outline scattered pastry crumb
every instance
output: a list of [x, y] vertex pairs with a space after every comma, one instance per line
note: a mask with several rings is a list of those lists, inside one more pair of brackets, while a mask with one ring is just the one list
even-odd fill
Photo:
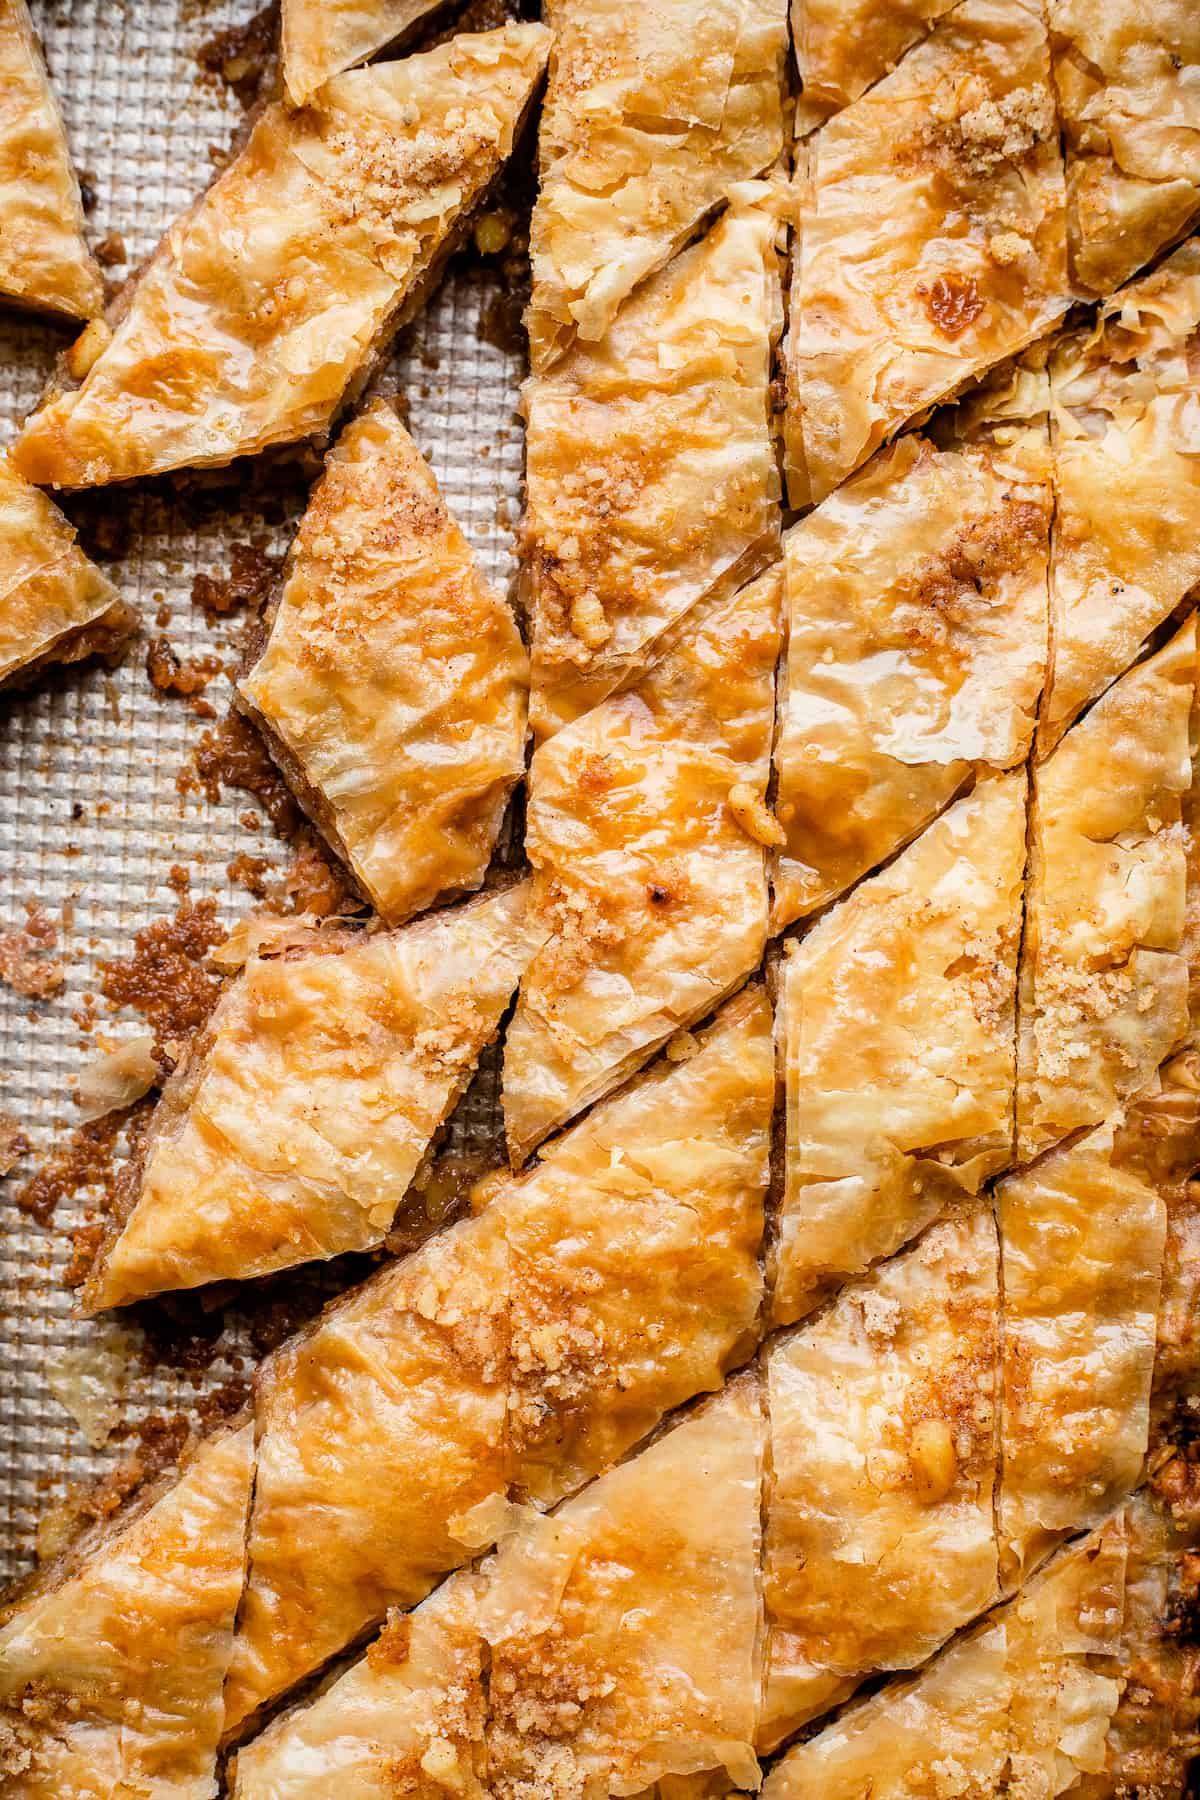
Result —
[[300, 809], [257, 732], [240, 714], [231, 711], [215, 728], [204, 733], [191, 758], [191, 765], [177, 777], [177, 786], [182, 793], [201, 791], [212, 805], [219, 802], [224, 787], [233, 788], [251, 794], [278, 834], [285, 837], [298, 829], [301, 818]]
[[25, 927], [0, 931], [0, 982], [24, 997], [41, 1000], [50, 999], [61, 991], [65, 983], [65, 972], [61, 961], [52, 955], [58, 944], [58, 931], [49, 914], [37, 903], [27, 902]]
[[163, 635], [151, 639], [146, 653], [146, 669], [152, 685], [160, 692], [188, 698], [202, 693], [214, 676], [223, 671], [221, 659], [211, 654], [183, 660]]
[[125, 1040], [86, 1063], [78, 1078], [75, 1099], [84, 1120], [90, 1121], [131, 1106], [161, 1080], [161, 1071], [153, 1056], [153, 1035], [147, 1032]]
[[244, 24], [223, 29], [204, 41], [197, 49], [196, 60], [205, 73], [217, 77], [232, 90], [244, 107], [249, 108], [260, 98], [274, 63], [279, 11], [278, 3], [265, 5]]
[[30, 1142], [15, 1119], [7, 1114], [0, 1113], [0, 1179], [7, 1177], [31, 1148]]
[[139, 1111], [137, 1106], [120, 1112], [111, 1112], [96, 1120], [83, 1123], [69, 1132], [62, 1143], [18, 1190], [15, 1197], [18, 1207], [42, 1225], [50, 1224], [59, 1205], [86, 1188], [96, 1190], [102, 1195], [111, 1196], [116, 1178], [114, 1155], [123, 1130]]
[[229, 550], [229, 573], [221, 578], [201, 571], [193, 579], [191, 597], [193, 604], [203, 609], [210, 621], [242, 609], [259, 610], [269, 597], [283, 567], [283, 558], [266, 554], [265, 539], [247, 543], [234, 543]]
[[115, 1007], [128, 1007], [144, 1019], [154, 1033], [154, 1055], [169, 1061], [168, 1044], [188, 1037], [206, 1021], [216, 1001], [221, 983], [204, 969], [208, 951], [228, 935], [228, 926], [218, 918], [216, 902], [209, 898], [196, 902], [183, 898], [173, 917], [157, 920], [135, 932], [132, 954], [100, 963], [100, 993]]

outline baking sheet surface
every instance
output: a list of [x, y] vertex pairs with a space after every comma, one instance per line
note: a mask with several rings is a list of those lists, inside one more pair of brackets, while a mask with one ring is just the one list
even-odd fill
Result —
[[[130, 1449], [118, 1436], [96, 1446], [54, 1395], [90, 1373], [100, 1404], [93, 1440], [111, 1423], [186, 1410], [231, 1374], [222, 1357], [196, 1372], [144, 1366], [112, 1323], [79, 1321], [63, 1279], [87, 1197], [60, 1206], [50, 1229], [42, 1229], [14, 1204], [21, 1179], [78, 1120], [71, 1087], [97, 1045], [74, 1020], [102, 960], [126, 954], [138, 926], [174, 913], [179, 898], [165, 880], [176, 863], [189, 869], [192, 899], [214, 897], [228, 922], [255, 907], [250, 896], [226, 876], [228, 862], [243, 851], [285, 863], [290, 853], [266, 830], [252, 837], [238, 821], [248, 797], [228, 792], [219, 805], [178, 790], [177, 779], [206, 728], [180, 697], [157, 693], [145, 673], [145, 643], [161, 607], [171, 612], [163, 633], [182, 658], [215, 652], [232, 663], [230, 621], [211, 629], [190, 596], [196, 573], [226, 574], [231, 544], [266, 536], [268, 550], [284, 548], [290, 521], [221, 505], [201, 507], [163, 491], [107, 495], [100, 508], [129, 532], [118, 559], [104, 566], [143, 617], [143, 638], [114, 673], [96, 666], [48, 676], [27, 694], [0, 695], [0, 932], [24, 925], [27, 902], [38, 902], [58, 925], [67, 985], [50, 1002], [30, 1002], [0, 984], [0, 1113], [14, 1115], [34, 1147], [12, 1180], [0, 1181], [0, 1585], [32, 1562], [37, 1521], [74, 1483], [102, 1472]], [[197, 64], [197, 50], [220, 30], [247, 22], [254, 0], [34, 0], [33, 11], [64, 112], [76, 165], [97, 198], [88, 226], [92, 243], [119, 232], [133, 269], [206, 181], [244, 114], [236, 95]], [[483, 335], [484, 315], [499, 293], [499, 277], [456, 264], [427, 311], [399, 344], [389, 372], [409, 402], [409, 424], [489, 575], [504, 586], [514, 574], [512, 538], [522, 454], [516, 407], [519, 360]], [[9, 443], [71, 334], [0, 308], [0, 438]], [[457, 1123], [456, 1143], [494, 1141], [495, 1083], [482, 1079]], [[100, 1008], [95, 1029], [110, 1040], [143, 1027]], [[219, 675], [205, 694], [222, 715], [231, 689]], [[83, 521], [95, 498], [72, 510]]]

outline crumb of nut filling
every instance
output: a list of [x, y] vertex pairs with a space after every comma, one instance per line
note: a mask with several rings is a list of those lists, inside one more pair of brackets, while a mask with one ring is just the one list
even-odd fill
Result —
[[52, 955], [58, 944], [57, 927], [43, 907], [33, 902], [26, 904], [26, 922], [23, 928], [0, 931], [0, 982], [26, 998], [49, 999], [61, 991], [66, 981], [62, 962]]

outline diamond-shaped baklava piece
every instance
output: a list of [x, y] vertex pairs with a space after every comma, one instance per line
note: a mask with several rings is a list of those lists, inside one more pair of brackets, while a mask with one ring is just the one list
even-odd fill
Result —
[[796, 507], [821, 499], [899, 428], [1047, 330], [1068, 305], [1064, 181], [1044, 16], [1034, 0], [963, 0], [884, 78], [803, 144], [795, 182], [796, 238], [787, 358], [788, 382], [785, 434], [789, 494]]
[[545, 941], [525, 973], [505, 1044], [504, 1105], [510, 1150], [518, 1162], [547, 1134], [633, 1072], [672, 1034], [702, 1017], [758, 965], [767, 939], [767, 893], [764, 842], [774, 827], [764, 806], [769, 767], [779, 635], [780, 580], [773, 571], [727, 600], [705, 603], [669, 634], [646, 677], [584, 714], [536, 751], [530, 774], [525, 846], [534, 868], [530, 916]]
[[398, 924], [445, 894], [478, 888], [486, 872], [510, 792], [524, 771], [528, 665], [512, 610], [479, 573], [470, 546], [444, 503], [431, 470], [389, 404], [381, 401], [348, 426], [330, 457], [301, 523], [266, 646], [238, 689], [302, 802], [384, 918]]
[[1019, 1155], [1026, 1161], [1082, 1128], [1100, 1124], [1150, 1081], [1166, 1057], [1185, 1042], [1189, 1027], [1189, 974], [1183, 950], [1187, 894], [1187, 855], [1181, 803], [1192, 781], [1188, 731], [1196, 692], [1196, 630], [1194, 618], [1181, 627], [1166, 647], [1122, 676], [1035, 769], [1031, 815], [1030, 873], [1022, 951], [1017, 1115]]
[[897, 1250], [956, 1198], [974, 1193], [1012, 1160], [1016, 972], [1025, 861], [1025, 778], [1014, 773], [990, 778], [940, 817], [882, 873], [866, 881], [790, 948], [781, 979], [777, 1024], [783, 1048], [787, 1106], [785, 1181], [775, 1253], [774, 1317], [782, 1323], [810, 1310], [831, 1286]]
[[1009, 1573], [1023, 1574], [1060, 1535], [1096, 1525], [1137, 1484], [1146, 1454], [1166, 1230], [1166, 1209], [1158, 1193], [1137, 1168], [1123, 1121], [1101, 1127], [999, 1184], [997, 1202], [1004, 1266], [1002, 1429], [1003, 1476], [997, 1513]]
[[1067, 162], [1068, 232], [1073, 277], [1084, 289], [1100, 295], [1111, 291], [1184, 231], [1200, 211], [1200, 16], [1189, 0], [1048, 0], [1055, 75]]
[[544, 369], [578, 337], [589, 343], [603, 338], [623, 301], [645, 276], [662, 267], [736, 184], [768, 171], [783, 150], [783, 69], [787, 35], [786, 0], [658, 0], [631, 6], [624, 0], [550, 0], [545, 17], [556, 33], [539, 139], [540, 190], [531, 225], [533, 291], [527, 319], [533, 368]]
[[1054, 421], [1056, 510], [1051, 568], [1051, 662], [1038, 730], [1039, 751], [1048, 752], [1087, 704], [1136, 659], [1140, 645], [1200, 581], [1200, 437], [1195, 421], [1195, 367], [1200, 356], [1200, 246], [1189, 242], [1150, 275], [1116, 295], [1092, 328], [1069, 334], [1055, 348], [1050, 366]]
[[542, 26], [513, 24], [491, 33], [461, 36], [426, 54], [337, 76], [321, 90], [318, 101], [297, 113], [276, 102], [258, 116], [245, 147], [188, 214], [173, 226], [139, 278], [109, 342], [76, 390], [55, 392], [27, 424], [12, 454], [29, 480], [64, 488], [88, 487], [185, 467], [224, 465], [239, 456], [322, 433], [361, 386], [400, 325], [418, 308], [455, 231], [505, 161], [546, 59], [550, 35]]
[[770, 419], [772, 348], [780, 326], [782, 300], [776, 242], [778, 223], [771, 188], [755, 184], [707, 235], [625, 303], [601, 342], [577, 345], [554, 370], [532, 375], [523, 392], [527, 426], [527, 511], [523, 522], [524, 594], [532, 640], [531, 718], [536, 735], [544, 738], [641, 670], [660, 635], [714, 588], [739, 585], [775, 555], [779, 532], [779, 483]]
[[993, 1499], [996, 1473], [994, 1397], [999, 1318], [998, 1259], [995, 1227], [989, 1208], [974, 1201], [932, 1226], [917, 1244], [865, 1280], [846, 1287], [821, 1317], [775, 1343], [766, 1358], [771, 1450], [764, 1575], [768, 1630], [768, 1664], [760, 1742], [768, 1749], [874, 1671], [914, 1667], [990, 1604], [998, 1585]]
[[79, 187], [70, 159], [63, 122], [45, 68], [25, 0], [0, 0], [0, 294], [25, 306], [83, 320], [100, 314], [105, 301], [101, 273], [84, 240], [84, 216]]
[[90, 1276], [84, 1298], [90, 1311], [220, 1279], [240, 1279], [381, 1244], [438, 1130], [464, 1091], [539, 939], [529, 933], [524, 885], [423, 920], [399, 932], [365, 936], [333, 930], [307, 951], [253, 959], [229, 987], [169, 1081], [127, 1186], [129, 1208]]
[[773, 867], [773, 922], [777, 928], [825, 904], [911, 839], [964, 786], [973, 770], [1013, 767], [1027, 756], [1046, 663], [1046, 588], [1052, 492], [1045, 430], [1017, 424], [999, 442], [978, 441], [940, 450], [919, 436], [905, 437], [787, 534], [785, 573], [786, 676], [780, 703], [775, 809], [784, 837]]

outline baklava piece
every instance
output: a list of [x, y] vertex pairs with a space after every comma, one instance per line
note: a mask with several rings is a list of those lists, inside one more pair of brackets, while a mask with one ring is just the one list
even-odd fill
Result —
[[957, 0], [791, 0], [792, 35], [802, 87], [796, 114], [797, 135], [802, 137], [857, 98], [895, 67], [905, 53], [928, 34], [937, 20], [957, 4]]
[[322, 433], [362, 385], [401, 324], [419, 307], [461, 223], [504, 162], [546, 60], [550, 35], [541, 25], [512, 25], [497, 31], [460, 37], [425, 54], [340, 75], [323, 88], [316, 103], [296, 113], [274, 103], [259, 115], [244, 149], [189, 213], [173, 226], [141, 275], [109, 342], [76, 390], [55, 392], [27, 424], [12, 454], [27, 479], [63, 488], [88, 487], [184, 467], [224, 465], [239, 456]]
[[874, 1671], [916, 1667], [989, 1604], [997, 1592], [997, 1553], [993, 1520], [995, 1379], [999, 1312], [997, 1241], [990, 1209], [974, 1201], [930, 1228], [917, 1244], [863, 1282], [846, 1287], [820, 1319], [775, 1343], [766, 1360], [772, 1464], [766, 1513], [765, 1585], [768, 1666], [760, 1741], [767, 1750]]
[[252, 1713], [343, 1650], [394, 1607], [412, 1607], [431, 1591], [441, 1576], [466, 1562], [474, 1543], [464, 1543], [470, 1509], [504, 1500], [508, 1351], [508, 1257], [501, 1222], [488, 1215], [461, 1221], [331, 1304], [317, 1322], [274, 1354], [260, 1370], [255, 1397], [259, 1461], [249, 1535], [249, 1567], [226, 1693], [226, 1726], [235, 1730]]
[[172, 1800], [210, 1800], [217, 1794], [216, 1761], [223, 1716], [222, 1688], [233, 1642], [234, 1619], [243, 1584], [246, 1519], [253, 1469], [253, 1428], [248, 1425], [201, 1443], [172, 1486], [146, 1494], [127, 1516], [85, 1538], [8, 1608], [0, 1625], [0, 1786], [8, 1800], [104, 1800], [115, 1796], [170, 1795]]
[[300, 799], [384, 919], [396, 925], [446, 893], [477, 889], [483, 880], [511, 790], [523, 773], [529, 665], [511, 609], [482, 577], [463, 533], [446, 508], [431, 470], [389, 404], [381, 401], [348, 426], [333, 451], [300, 526], [265, 649], [238, 689]]
[[999, 440], [938, 449], [918, 435], [904, 438], [786, 535], [785, 606], [789, 659], [780, 705], [775, 809], [784, 837], [773, 866], [773, 923], [777, 929], [837, 896], [919, 832], [967, 782], [973, 770], [1012, 768], [1028, 755], [1046, 662], [1046, 590], [1052, 491], [1045, 429], [1016, 425]]
[[355, 1640], [392, 1606], [413, 1606], [448, 1571], [494, 1540], [509, 1489], [550, 1502], [618, 1459], [678, 1404], [721, 1383], [729, 1364], [753, 1344], [762, 1294], [759, 1264], [774, 1084], [767, 1003], [759, 989], [734, 1000], [688, 1061], [659, 1071], [594, 1112], [524, 1178], [488, 1183], [474, 1214], [335, 1303], [317, 1324], [274, 1356], [260, 1375], [257, 1397], [259, 1459], [250, 1537], [250, 1571], [227, 1695], [231, 1727]]
[[1001, 1182], [996, 1193], [1004, 1276], [1002, 1471], [998, 1516], [1007, 1576], [1020, 1576], [1043, 1556], [1057, 1536], [1094, 1526], [1137, 1485], [1146, 1458], [1167, 1217], [1163, 1200], [1131, 1158], [1124, 1122], [1117, 1120], [1042, 1158], [1031, 1168]]
[[100, 271], [84, 239], [84, 216], [79, 187], [70, 159], [62, 118], [52, 90], [25, 0], [0, 0], [0, 295], [29, 307], [76, 319], [92, 319], [104, 309], [104, 289]]
[[545, 18], [556, 33], [539, 139], [540, 190], [531, 225], [533, 292], [527, 315], [532, 366], [542, 371], [578, 337], [591, 344], [604, 337], [622, 302], [644, 277], [663, 266], [709, 214], [727, 199], [731, 186], [769, 171], [784, 149], [783, 72], [787, 41], [787, 0], [655, 0], [655, 4], [628, 5], [625, 0], [549, 0]]
[[738, 586], [775, 557], [779, 535], [779, 482], [769, 414], [772, 352], [780, 328], [782, 303], [774, 189], [756, 183], [706, 236], [626, 303], [600, 342], [577, 345], [553, 371], [533, 374], [523, 390], [527, 430], [527, 509], [523, 523], [523, 587], [532, 640], [531, 716], [535, 733], [543, 739], [642, 670], [657, 638], [716, 586]]
[[1088, 1799], [1135, 1793], [1179, 1800], [1196, 1743], [1195, 1652], [1180, 1641], [1179, 1619], [1195, 1601], [1194, 1556], [1181, 1553], [1197, 1539], [1193, 1521], [1177, 1527], [1167, 1507], [1150, 1497], [1137, 1497], [1101, 1529], [1063, 1553], [1013, 1601], [991, 1615], [982, 1628], [937, 1656], [914, 1680], [885, 1687], [780, 1759], [763, 1787], [764, 1800], [865, 1800], [974, 1800], [997, 1793], [1049, 1796], [1066, 1792]]
[[1072, 276], [1083, 289], [1100, 295], [1110, 292], [1188, 228], [1200, 211], [1200, 17], [1190, 0], [1048, 0], [1054, 67], [1067, 161], [1068, 229]]
[[512, 1270], [512, 1369], [508, 1429], [511, 1480], [518, 1491], [548, 1505], [619, 1458], [671, 1409], [698, 1393], [719, 1387], [730, 1365], [749, 1352], [759, 1329], [763, 1287], [760, 1264], [775, 1087], [770, 1008], [761, 987], [753, 986], [726, 1005], [713, 1026], [631, 1088], [604, 1103], [549, 1147], [542, 1161], [498, 1193], [490, 1206], [503, 1214]]
[[752, 1746], [761, 1680], [760, 1515], [765, 1432], [757, 1379], [736, 1377], [719, 1396], [548, 1517], [530, 1507], [505, 1508], [502, 1546], [477, 1574], [458, 1574], [410, 1615], [395, 1614], [361, 1659], [272, 1724], [237, 1757], [234, 1800], [324, 1800], [333, 1786], [357, 1800], [391, 1800], [401, 1792], [426, 1800], [493, 1795], [499, 1800], [649, 1792], [701, 1798], [717, 1775], [754, 1783], [758, 1774]]
[[1057, 497], [1051, 579], [1051, 670], [1038, 727], [1039, 751], [1048, 752], [1087, 704], [1135, 660], [1140, 646], [1200, 581], [1200, 462], [1193, 445], [1196, 369], [1200, 364], [1200, 246], [1189, 242], [1152, 274], [1114, 297], [1092, 329], [1070, 334], [1056, 347], [1051, 364]]
[[298, 106], [306, 104], [327, 80], [373, 57], [439, 4], [439, 0], [282, 0], [280, 26], [283, 75], [289, 98]]
[[49, 664], [71, 663], [92, 655], [115, 658], [137, 625], [136, 614], [119, 597], [112, 583], [80, 550], [75, 529], [51, 501], [19, 476], [6, 459], [0, 457], [0, 687], [24, 683]]
[[332, 929], [308, 951], [253, 959], [230, 985], [166, 1086], [140, 1159], [129, 1180], [129, 1211], [103, 1250], [84, 1292], [85, 1306], [93, 1312], [162, 1291], [252, 1276], [381, 1244], [438, 1130], [464, 1091], [538, 941], [526, 923], [526, 888], [521, 885], [393, 932], [362, 937]]
[[587, 1795], [638, 1794], [672, 1778], [720, 1772], [742, 1789], [759, 1785], [753, 1746], [761, 1680], [760, 1511], [765, 1429], [756, 1378], [752, 1375], [732, 1380], [723, 1393], [549, 1517], [529, 1513], [486, 1568], [489, 1586], [480, 1610], [490, 1649], [488, 1748], [489, 1790], [498, 1800], [524, 1800], [532, 1794]]
[[865, 882], [789, 949], [781, 979], [777, 1024], [783, 1046], [787, 1110], [785, 1183], [774, 1255], [774, 1320], [792, 1321], [817, 1304], [829, 1287], [897, 1250], [957, 1198], [977, 1193], [1012, 1157], [1016, 972], [1025, 861], [1025, 778], [1014, 773], [990, 778], [954, 805], [880, 874]]
[[410, 1614], [395, 1613], [365, 1655], [314, 1697], [279, 1717], [237, 1755], [232, 1790], [233, 1800], [328, 1800], [332, 1790], [347, 1800], [395, 1800], [400, 1793], [418, 1800], [483, 1800], [487, 1793], [484, 1736], [486, 1705], [483, 1680], [484, 1643], [476, 1621], [483, 1582], [467, 1572], [454, 1577]]
[[1163, 649], [1118, 680], [1035, 770], [1032, 803], [1030, 873], [1021, 969], [1017, 1123], [1019, 1156], [1026, 1162], [1081, 1128], [1100, 1125], [1151, 1080], [1163, 1061], [1186, 1041], [1189, 1028], [1189, 973], [1182, 950], [1187, 898], [1187, 858], [1180, 804], [1191, 783], [1189, 724], [1196, 691], [1196, 626], [1190, 619]]
[[1128, 1163], [1158, 1192], [1166, 1207], [1166, 1229], [1151, 1399], [1151, 1454], [1170, 1436], [1178, 1420], [1194, 1413], [1200, 1376], [1200, 1155], [1200, 1058], [1194, 1049], [1174, 1058], [1161, 1070], [1153, 1091], [1127, 1113]]
[[712, 1010], [760, 962], [767, 936], [766, 845], [778, 831], [765, 806], [774, 710], [774, 680], [780, 640], [780, 577], [772, 571], [731, 598], [702, 605], [667, 636], [648, 674], [632, 687], [603, 701], [537, 749], [530, 773], [525, 846], [534, 870], [530, 913], [546, 941], [526, 971], [504, 1047], [504, 1106], [510, 1153], [519, 1164], [542, 1138], [633, 1072], [668, 1038]]
[[820, 500], [899, 428], [1044, 332], [1068, 306], [1064, 184], [1045, 24], [1040, 7], [1029, 0], [962, 0], [898, 66], [804, 144], [795, 183], [797, 235], [789, 329], [785, 441], [789, 494], [795, 507]]

